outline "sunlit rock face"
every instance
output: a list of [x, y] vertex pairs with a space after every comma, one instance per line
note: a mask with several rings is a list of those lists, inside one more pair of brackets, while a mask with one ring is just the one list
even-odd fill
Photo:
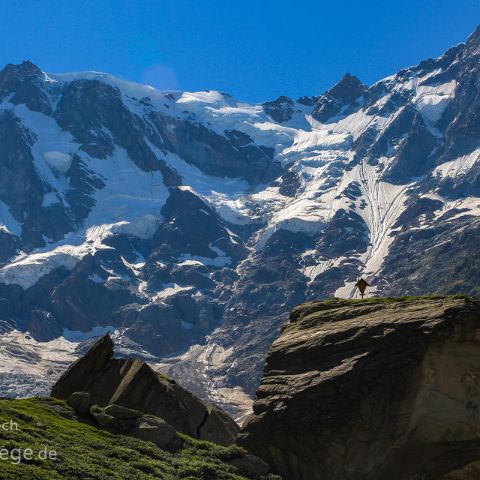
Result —
[[[464, 44], [368, 87], [350, 73], [324, 94], [295, 100], [285, 97], [260, 104], [243, 103], [221, 92], [162, 92], [100, 73], [48, 74], [29, 62], [6, 66], [0, 73], [0, 265], [1, 345], [14, 341], [16, 352], [38, 351], [42, 360], [29, 364], [30, 355], [12, 354], [12, 347], [2, 347], [4, 393], [13, 395], [49, 382], [65, 358], [74, 358], [78, 342], [112, 329], [119, 353], [133, 353], [156, 361], [195, 392], [239, 413], [245, 412], [258, 385], [266, 353], [291, 309], [303, 301], [331, 296], [350, 297], [360, 275], [369, 279], [371, 295], [417, 294], [435, 292], [479, 294], [478, 225], [480, 211], [478, 31]], [[58, 350], [38, 347], [38, 342], [57, 342]]]
[[407, 480], [412, 478], [473, 480], [477, 477], [480, 454], [478, 431], [480, 327], [480, 301], [449, 297], [421, 298], [407, 300], [333, 301], [306, 303], [293, 311], [287, 324], [269, 352], [262, 382], [257, 393], [253, 414], [249, 419], [240, 438], [240, 444], [268, 462], [286, 480], [388, 479]]

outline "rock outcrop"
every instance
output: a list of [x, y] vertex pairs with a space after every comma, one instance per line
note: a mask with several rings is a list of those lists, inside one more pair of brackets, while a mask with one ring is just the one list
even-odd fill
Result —
[[[163, 450], [174, 452], [182, 447], [183, 441], [174, 428], [162, 419], [151, 415], [143, 415], [140, 411], [120, 406], [121, 405], [112, 404], [103, 409], [95, 405], [89, 409], [90, 416], [100, 428], [104, 428], [116, 433], [124, 434], [145, 440], [153, 443]], [[77, 393], [71, 395], [68, 402], [71, 406], [71, 398]]]
[[366, 301], [330, 301], [305, 303], [293, 311], [280, 337], [271, 348], [253, 413], [238, 442], [266, 461], [286, 480], [384, 480], [441, 479], [472, 480], [478, 478], [480, 453], [479, 426], [480, 386], [480, 301], [449, 296], [414, 299], [373, 299]]
[[201, 439], [224, 445], [234, 444], [238, 431], [238, 425], [218, 407], [205, 403], [183, 388], [173, 380], [154, 371], [149, 365], [138, 359], [113, 359], [113, 343], [109, 335], [105, 335], [81, 358], [71, 365], [54, 386], [51, 393], [51, 397], [68, 400], [75, 392], [83, 392], [90, 395], [90, 404], [102, 407], [113, 405], [137, 410], [143, 413], [162, 418], [177, 431]]
[[323, 95], [319, 99], [312, 113], [313, 118], [320, 122], [327, 123], [332, 118], [341, 113], [344, 109], [349, 108], [353, 113], [361, 104], [362, 96], [368, 92], [368, 88], [356, 77], [346, 73], [340, 82], [339, 82]]

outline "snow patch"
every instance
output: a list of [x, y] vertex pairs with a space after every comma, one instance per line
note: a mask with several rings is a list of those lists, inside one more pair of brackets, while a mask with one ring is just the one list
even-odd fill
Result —
[[255, 246], [257, 251], [263, 249], [266, 244], [275, 232], [281, 229], [296, 233], [301, 233], [314, 234], [319, 232], [325, 225], [325, 216], [322, 210], [320, 202], [304, 198], [293, 202], [285, 208], [275, 213], [270, 220], [267, 227], [261, 231]]
[[197, 262], [202, 265], [220, 267], [226, 266], [230, 264], [232, 259], [228, 256], [224, 256], [213, 258], [198, 256], [193, 256], [189, 254], [184, 254], [179, 257], [177, 261], [183, 264], [186, 260], [190, 262], [193, 261]]
[[424, 119], [433, 124], [437, 122], [441, 117], [444, 111], [453, 97], [457, 83], [454, 79], [450, 82], [434, 86], [418, 86], [416, 89], [416, 96], [413, 100]]
[[101, 72], [91, 71], [86, 71], [84, 72], [62, 73], [56, 74], [48, 73], [48, 77], [53, 81], [62, 83], [75, 81], [78, 80], [95, 80], [110, 85], [115, 88], [117, 88], [123, 93], [121, 94], [139, 99], [146, 97], [164, 102], [165, 102], [165, 92], [160, 91], [150, 86], [127, 81], [118, 78], [110, 74]]
[[217, 241], [223, 239], [221, 238], [222, 239], [217, 239], [216, 241], [211, 243], [208, 245], [209, 249], [215, 253], [220, 257], [225, 257], [226, 255], [226, 253], [222, 250], [214, 245]]
[[480, 159], [480, 149], [477, 149], [467, 155], [462, 156], [456, 159], [442, 164], [436, 167], [433, 172], [433, 176], [437, 176], [441, 178], [446, 178], [448, 177], [453, 178], [461, 176], [466, 175]]
[[66, 173], [69, 169], [71, 165], [72, 160], [71, 156], [72, 155], [57, 151], [47, 151], [43, 153], [43, 157], [48, 166], [54, 170], [54, 171], [62, 173]]
[[312, 281], [319, 275], [324, 272], [332, 268], [339, 266], [347, 257], [336, 257], [338, 258], [317, 261], [314, 265], [307, 266], [299, 270], [302, 273]]
[[60, 203], [60, 200], [56, 192], [50, 192], [46, 194], [45, 194], [42, 201], [42, 207], [48, 207], [52, 205]]
[[114, 331], [116, 327], [110, 326], [103, 327], [101, 326], [97, 326], [86, 332], [78, 331], [74, 331], [66, 329], [63, 329], [63, 333], [62, 335], [67, 341], [71, 342], [75, 342], [79, 343], [89, 339], [106, 335], [106, 334]]
[[95, 283], [100, 284], [104, 284], [105, 282], [103, 278], [99, 275], [95, 273], [96, 274], [89, 275], [88, 279]]
[[22, 227], [20, 223], [14, 219], [10, 212], [9, 207], [5, 203], [0, 200], [0, 230], [1, 230], [19, 237], [22, 233]]
[[205, 265], [201, 262], [197, 260], [185, 260], [178, 263], [177, 262], [177, 266], [202, 266]]
[[194, 289], [194, 287], [182, 287], [177, 284], [174, 283], [172, 284], [165, 285], [165, 288], [159, 292], [153, 295], [152, 300], [153, 301], [157, 301], [162, 300], [183, 291], [190, 291]]

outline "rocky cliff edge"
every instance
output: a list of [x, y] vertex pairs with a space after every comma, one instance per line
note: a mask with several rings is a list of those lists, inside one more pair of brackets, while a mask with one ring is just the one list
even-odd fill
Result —
[[262, 382], [258, 391], [253, 414], [241, 434], [240, 443], [272, 465], [285, 480], [413, 480], [471, 480], [479, 478], [480, 452], [480, 301], [456, 297], [433, 297], [429, 298], [375, 299], [364, 301], [331, 301], [307, 303], [296, 308], [269, 353]]

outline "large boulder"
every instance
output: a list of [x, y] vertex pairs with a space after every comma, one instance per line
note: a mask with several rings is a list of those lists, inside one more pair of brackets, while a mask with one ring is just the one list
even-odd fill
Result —
[[160, 448], [169, 451], [176, 451], [182, 446], [183, 442], [182, 440], [171, 426], [163, 420], [159, 418], [151, 416], [143, 416], [136, 426], [129, 434], [140, 439], [154, 443]]
[[107, 429], [112, 431], [126, 433], [130, 431], [134, 426], [134, 422], [126, 422], [113, 416], [108, 414], [103, 411], [98, 411], [92, 410], [91, 414], [95, 422], [99, 427]]
[[91, 397], [90, 393], [86, 392], [75, 392], [68, 396], [67, 402], [70, 407], [72, 407], [75, 412], [80, 415], [87, 415], [90, 413], [90, 409], [92, 405], [91, 401]]
[[174, 452], [181, 448], [183, 444], [183, 440], [175, 430], [166, 422], [163, 419], [149, 415], [143, 415], [141, 412], [114, 404], [102, 408], [96, 405], [91, 408], [90, 414], [97, 425], [101, 428], [107, 429], [115, 433], [120, 433], [142, 439], [153, 443], [163, 450]]
[[105, 413], [119, 419], [125, 420], [136, 419], [142, 417], [142, 413], [140, 411], [114, 404], [111, 404], [105, 408]]
[[280, 337], [271, 348], [252, 414], [238, 442], [266, 461], [286, 480], [411, 480], [473, 480], [478, 478], [480, 454], [479, 426], [480, 404], [480, 301], [463, 298], [439, 297], [418, 299], [374, 299], [366, 301], [333, 301], [307, 303], [294, 310]]
[[[51, 395], [56, 398], [67, 399], [75, 392], [87, 392], [90, 396], [91, 404], [108, 408], [104, 414], [119, 419], [119, 407], [123, 407], [162, 418], [177, 431], [197, 438], [211, 441], [223, 445], [234, 444], [239, 429], [236, 423], [218, 407], [205, 403], [173, 380], [154, 371], [149, 365], [137, 359], [113, 359], [113, 342], [107, 334], [93, 345], [86, 355], [72, 364], [53, 387]], [[101, 421], [105, 423], [108, 419], [102, 417]]]

